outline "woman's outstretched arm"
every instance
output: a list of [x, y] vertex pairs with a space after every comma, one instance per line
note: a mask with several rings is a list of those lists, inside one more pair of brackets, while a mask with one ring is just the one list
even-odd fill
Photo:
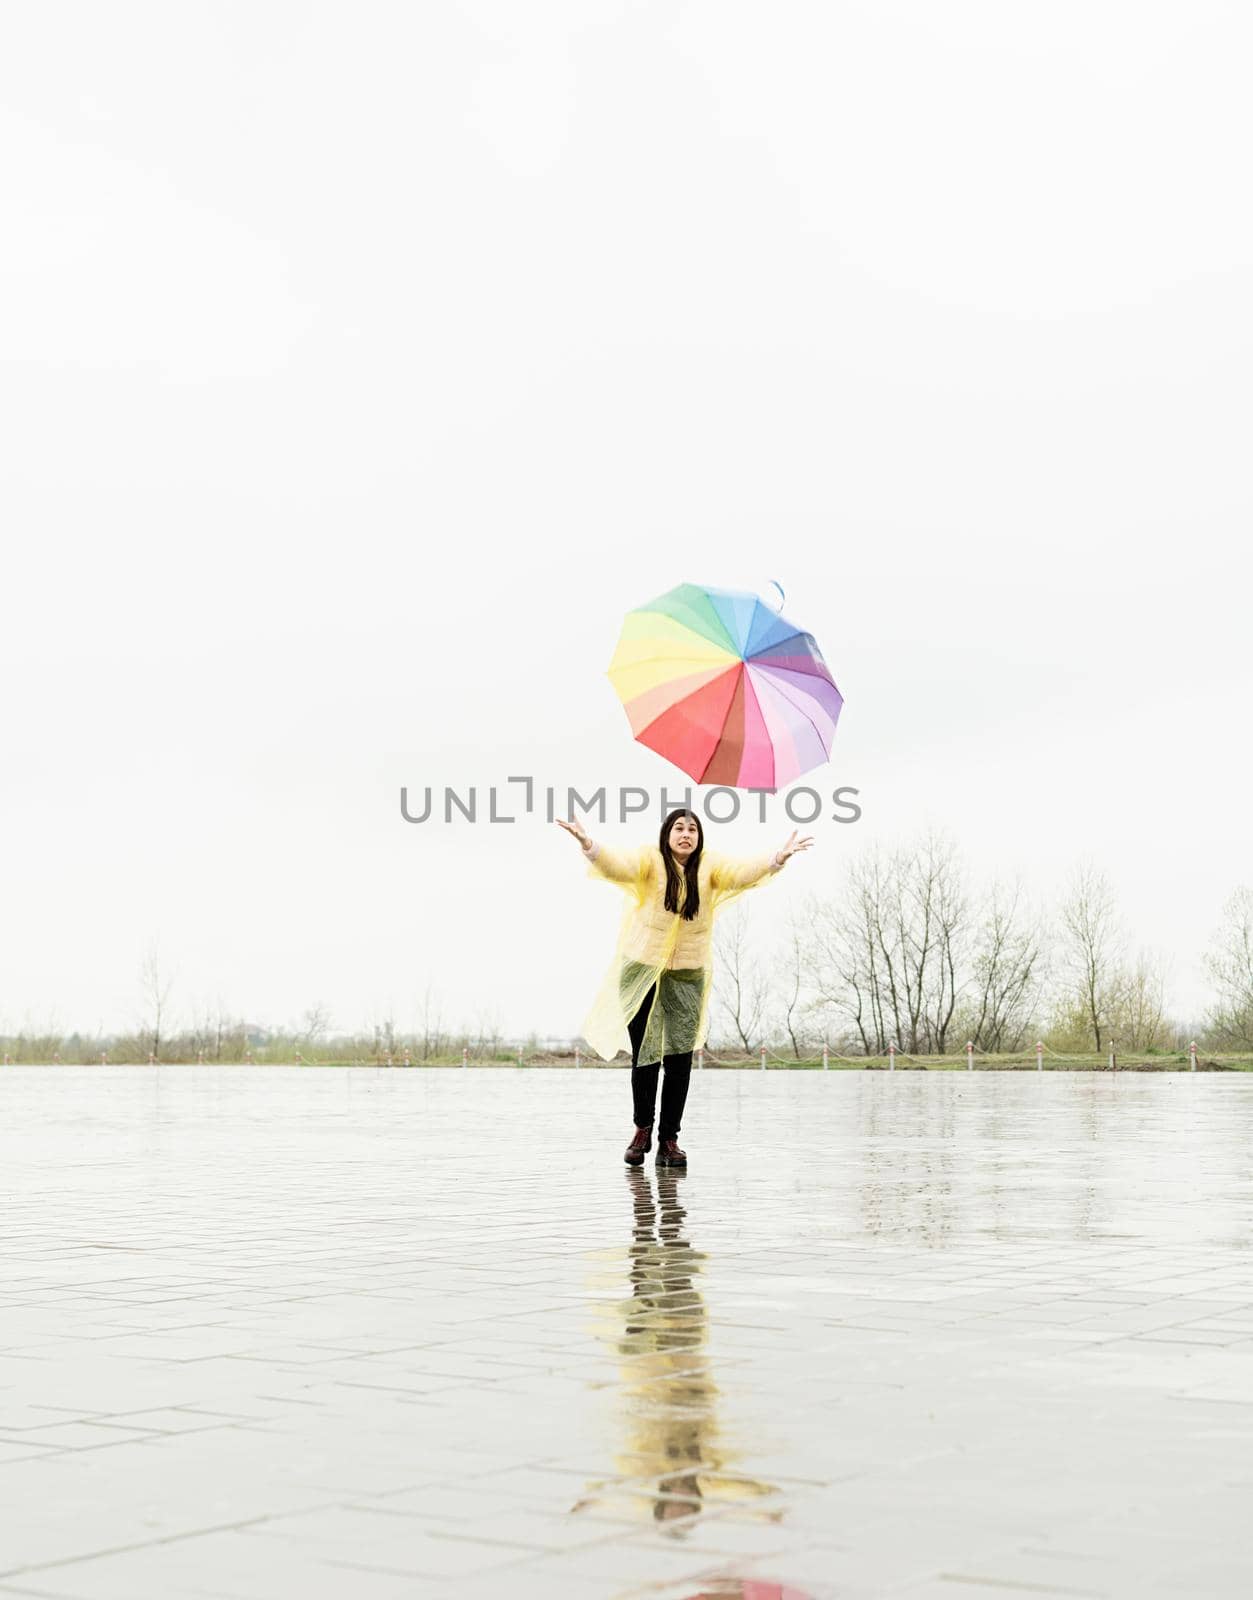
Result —
[[791, 856], [811, 847], [814, 841], [812, 835], [799, 839], [795, 829], [783, 846], [772, 855], [737, 860], [731, 859], [720, 860], [715, 867], [712, 876], [713, 888], [720, 890], [739, 890], [749, 888], [767, 876], [779, 871]]
[[613, 850], [592, 840], [577, 820], [555, 819], [558, 825], [579, 840], [585, 857], [598, 874], [618, 883], [636, 883], [640, 870], [639, 852], [624, 853]]

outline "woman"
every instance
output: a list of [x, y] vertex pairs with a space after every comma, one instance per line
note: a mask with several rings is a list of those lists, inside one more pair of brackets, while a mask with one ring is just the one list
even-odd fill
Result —
[[795, 831], [776, 854], [740, 861], [705, 852], [701, 821], [691, 811], [673, 810], [662, 824], [657, 845], [620, 853], [593, 842], [576, 820], [557, 823], [579, 840], [589, 864], [589, 875], [619, 883], [629, 897], [613, 962], [583, 1027], [583, 1035], [602, 1058], [610, 1061], [628, 1042], [631, 1053], [635, 1132], [623, 1159], [638, 1167], [650, 1149], [659, 1073], [664, 1069], [658, 1137], [658, 1167], [685, 1167], [688, 1159], [677, 1143], [695, 1049], [704, 1044], [707, 1033], [714, 914], [721, 905], [778, 872], [791, 856], [810, 847], [813, 837], [798, 839]]

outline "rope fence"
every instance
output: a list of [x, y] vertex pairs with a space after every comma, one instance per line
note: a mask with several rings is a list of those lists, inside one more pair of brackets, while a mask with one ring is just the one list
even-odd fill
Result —
[[[723, 1056], [704, 1046], [694, 1053], [693, 1067], [702, 1071], [707, 1065], [730, 1070], [830, 1070], [833, 1062], [843, 1069], [879, 1071], [930, 1070], [1028, 1070], [1044, 1071], [1046, 1055], [1053, 1070], [1169, 1069], [1172, 1064], [1198, 1071], [1198, 1045], [1194, 1039], [1185, 1050], [1149, 1054], [1130, 1050], [1121, 1058], [1118, 1042], [1109, 1040], [1100, 1052], [1065, 1053], [1038, 1041], [1031, 1050], [999, 1053], [977, 1051], [973, 1041], [967, 1041], [962, 1054], [916, 1055], [890, 1043], [884, 1056], [847, 1056], [824, 1042], [820, 1053], [781, 1055], [764, 1043], [740, 1056]], [[571, 1064], [579, 1070], [622, 1065], [618, 1058], [609, 1063], [585, 1052], [580, 1041], [572, 1049], [501, 1045], [472, 1053], [470, 1045], [462, 1045], [459, 1056], [444, 1054], [423, 1055], [411, 1047], [379, 1052], [373, 1056], [312, 1056], [279, 1045], [273, 1057], [264, 1047], [244, 1050], [235, 1060], [209, 1059], [207, 1051], [199, 1050], [194, 1061], [186, 1057], [159, 1061], [152, 1051], [144, 1059], [111, 1056], [108, 1051], [66, 1063], [60, 1053], [15, 1059], [11, 1051], [3, 1053], [3, 1065], [79, 1066], [164, 1065], [203, 1065], [362, 1066], [380, 1068], [563, 1067]], [[1253, 1054], [1208, 1055], [1201, 1070], [1253, 1070]]]
[[[895, 1045], [889, 1045], [885, 1056], [847, 1056], [833, 1050], [824, 1042], [821, 1059], [822, 1070], [828, 1070], [833, 1060], [857, 1070], [882, 1070], [877, 1063], [886, 1060], [886, 1071], [895, 1072], [898, 1063], [911, 1063], [911, 1070], [953, 1070], [963, 1057], [951, 1055], [916, 1056]], [[805, 1055], [788, 1057], [780, 1055], [763, 1044], [754, 1057], [748, 1053], [737, 1059], [722, 1058], [705, 1049], [696, 1051], [695, 1066], [702, 1069], [707, 1061], [721, 1067], [745, 1070], [755, 1063], [763, 1072], [771, 1061], [786, 1069], [805, 1067], [818, 1058]], [[1044, 1055], [1070, 1069], [1100, 1070], [1098, 1064], [1102, 1056], [1107, 1070], [1118, 1070], [1118, 1045], [1111, 1041], [1103, 1052], [1066, 1053], [1055, 1050], [1038, 1040], [1034, 1049], [1034, 1070], [1044, 1072]], [[1030, 1051], [996, 1053], [977, 1051], [973, 1041], [967, 1041], [964, 1052], [965, 1069], [972, 1072], [977, 1066], [999, 1070], [1031, 1069]], [[1198, 1045], [1191, 1040], [1188, 1047], [1188, 1071], [1197, 1071]], [[1172, 1059], [1179, 1060], [1184, 1052], [1172, 1051], [1150, 1058], [1164, 1064]], [[1143, 1053], [1132, 1052], [1132, 1060], [1142, 1062], [1151, 1059]], [[1234, 1056], [1233, 1062], [1251, 1058]], [[1222, 1065], [1216, 1059], [1211, 1065]]]

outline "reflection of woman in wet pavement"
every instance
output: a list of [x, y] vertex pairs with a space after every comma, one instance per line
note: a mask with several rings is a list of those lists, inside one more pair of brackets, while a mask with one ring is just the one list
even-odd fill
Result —
[[[680, 1202], [681, 1170], [656, 1170], [656, 1199], [646, 1171], [627, 1171], [634, 1217], [633, 1236], [629, 1252], [630, 1299], [613, 1305], [614, 1327], [609, 1336], [623, 1359], [623, 1390], [627, 1414], [627, 1448], [619, 1460], [622, 1476], [598, 1482], [574, 1510], [604, 1509], [648, 1494], [653, 1519], [679, 1534], [692, 1526], [708, 1498], [722, 1505], [775, 1494], [774, 1487], [723, 1470], [729, 1460], [717, 1441], [716, 1389], [706, 1359], [708, 1312], [697, 1282], [704, 1260], [683, 1235], [686, 1213]], [[775, 1521], [782, 1511], [764, 1513]]]

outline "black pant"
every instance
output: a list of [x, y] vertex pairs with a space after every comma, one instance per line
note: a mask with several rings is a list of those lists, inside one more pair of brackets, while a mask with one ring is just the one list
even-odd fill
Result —
[[658, 1078], [664, 1064], [664, 1071], [658, 1132], [659, 1141], [677, 1138], [689, 1087], [692, 1058], [692, 1051], [665, 1055], [662, 1063], [639, 1064], [639, 1054], [656, 990], [655, 983], [645, 996], [636, 1015], [627, 1023], [632, 1050], [632, 1089], [635, 1125], [642, 1128], [652, 1126], [656, 1106]]

